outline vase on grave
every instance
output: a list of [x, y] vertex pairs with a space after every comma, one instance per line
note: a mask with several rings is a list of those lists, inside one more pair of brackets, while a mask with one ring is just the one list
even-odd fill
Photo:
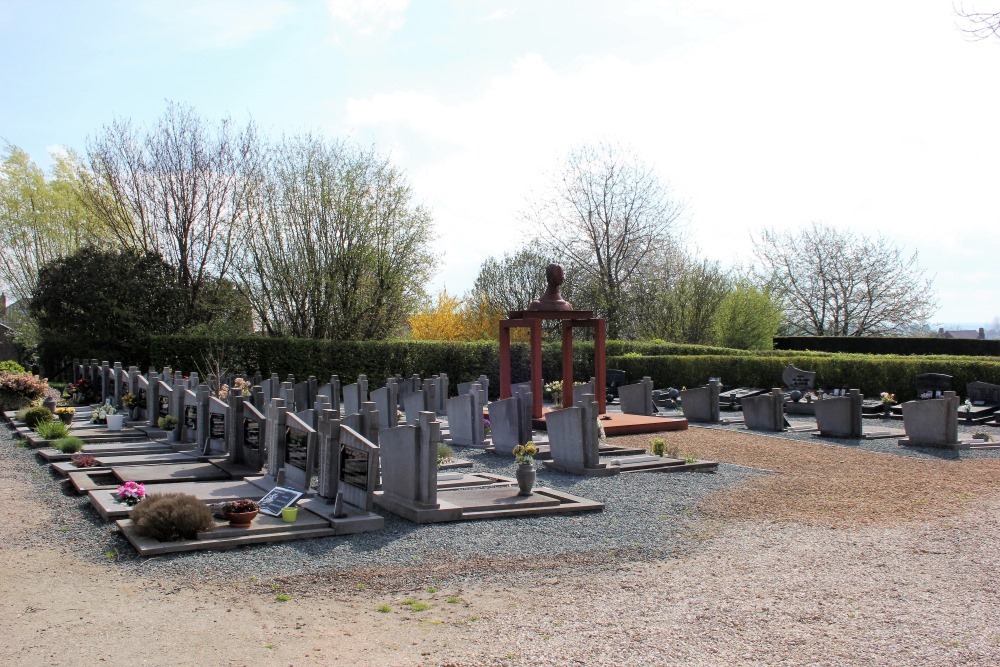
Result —
[[121, 431], [124, 421], [124, 415], [118, 414], [111, 414], [106, 416], [106, 423], [109, 431]]
[[42, 402], [42, 406], [48, 409], [49, 411], [54, 413], [57, 405], [57, 401], [53, 398], [51, 396], [47, 396]]
[[253, 519], [257, 516], [258, 512], [256, 509], [252, 511], [232, 513], [229, 512], [225, 513], [225, 517], [229, 522], [230, 527], [247, 528], [252, 524]]
[[532, 463], [523, 463], [518, 465], [516, 472], [516, 478], [519, 489], [518, 496], [530, 496], [536, 479], [536, 472]]
[[890, 419], [891, 415], [891, 404], [887, 403], [883, 403], [883, 419]]
[[71, 425], [74, 415], [71, 413], [65, 412], [67, 413], [62, 413], [58, 414], [58, 416], [62, 422], [68, 426]]

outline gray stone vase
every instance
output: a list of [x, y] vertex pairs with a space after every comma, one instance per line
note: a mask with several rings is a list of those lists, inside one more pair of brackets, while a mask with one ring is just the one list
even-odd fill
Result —
[[519, 488], [518, 496], [530, 496], [536, 479], [536, 471], [532, 463], [523, 463], [518, 465], [516, 473], [516, 477]]

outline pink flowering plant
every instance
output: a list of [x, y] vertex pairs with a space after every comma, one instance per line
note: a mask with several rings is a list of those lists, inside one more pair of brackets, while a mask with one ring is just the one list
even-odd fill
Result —
[[12, 373], [5, 371], [0, 371], [0, 407], [3, 411], [18, 410], [25, 408], [45, 397], [49, 390], [48, 381], [25, 373]]
[[133, 506], [145, 498], [146, 492], [143, 484], [132, 481], [127, 481], [118, 487], [115, 496], [118, 503]]
[[890, 405], [895, 403], [895, 399], [894, 394], [882, 391], [880, 396], [881, 402], [886, 405]]

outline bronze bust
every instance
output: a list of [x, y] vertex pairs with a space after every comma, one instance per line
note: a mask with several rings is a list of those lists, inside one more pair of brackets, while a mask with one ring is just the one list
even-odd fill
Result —
[[570, 311], [574, 310], [573, 306], [562, 297], [559, 288], [564, 283], [564, 274], [563, 269], [559, 264], [551, 263], [546, 268], [547, 289], [539, 299], [533, 300], [527, 309], [531, 311], [537, 310], [548, 311]]

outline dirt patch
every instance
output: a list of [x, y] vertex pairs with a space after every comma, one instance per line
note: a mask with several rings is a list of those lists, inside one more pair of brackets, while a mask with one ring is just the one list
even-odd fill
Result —
[[[882, 454], [797, 440], [785, 439], [718, 429], [694, 428], [666, 435], [668, 444], [676, 445], [684, 452], [706, 459], [775, 471], [779, 474], [754, 479], [734, 489], [707, 497], [700, 506], [709, 516], [726, 519], [797, 521], [808, 525], [853, 526], [953, 516], [963, 513], [970, 502], [991, 497], [1000, 485], [1000, 459], [980, 459], [961, 461], [940, 461]], [[650, 436], [629, 436], [615, 441], [637, 446], [647, 446]]]

